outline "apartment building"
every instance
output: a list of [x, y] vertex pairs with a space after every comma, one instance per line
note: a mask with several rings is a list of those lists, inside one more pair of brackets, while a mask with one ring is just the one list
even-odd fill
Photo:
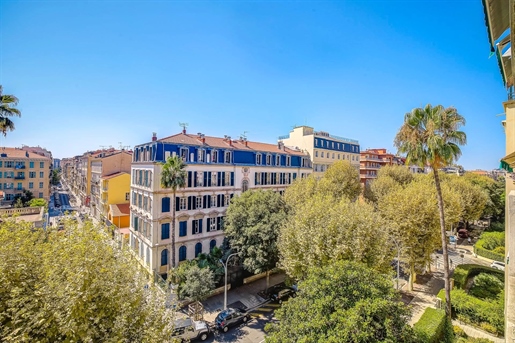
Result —
[[316, 177], [321, 177], [331, 164], [339, 160], [347, 160], [358, 169], [360, 165], [360, 150], [359, 141], [333, 135], [323, 131], [314, 131], [313, 127], [305, 126], [297, 126], [288, 135], [279, 137], [279, 142], [281, 142], [286, 146], [299, 149], [306, 152], [309, 156], [313, 167], [313, 172]]
[[515, 164], [515, 63], [511, 56], [515, 56], [512, 39], [515, 32], [515, 10], [513, 1], [497, 1], [489, 0], [482, 2], [484, 9], [486, 23], [491, 52], [495, 52], [500, 70], [503, 82], [507, 91], [507, 100], [502, 104], [506, 116], [502, 124], [504, 128], [506, 139], [506, 155], [501, 160], [501, 167], [507, 171], [506, 184], [505, 247], [506, 254], [505, 283], [505, 342], [515, 342], [515, 264], [508, 259], [515, 257], [515, 177], [513, 171]]
[[[283, 144], [270, 144], [249, 141], [243, 138], [234, 141], [229, 135], [223, 138], [206, 136], [202, 134], [188, 134], [185, 129], [181, 133], [158, 140], [154, 133], [151, 142], [139, 145], [134, 148], [131, 176], [131, 206], [130, 245], [144, 266], [151, 272], [164, 275], [170, 267], [170, 249], [175, 249], [176, 263], [195, 258], [201, 253], [207, 253], [215, 246], [220, 246], [224, 237], [222, 229], [225, 213], [232, 197], [250, 189], [263, 189], [281, 192], [297, 178], [307, 177], [312, 171], [309, 155], [300, 150], [288, 148]], [[176, 198], [172, 199], [172, 190], [162, 188], [160, 184], [161, 164], [170, 156], [180, 156], [186, 164], [187, 178], [186, 187], [177, 190]], [[172, 206], [175, 206], [176, 214], [175, 246], [171, 247]]]
[[386, 151], [388, 149], [380, 148], [378, 149], [368, 149], [361, 151], [360, 156], [360, 181], [362, 185], [366, 185], [372, 180], [377, 179], [377, 174], [380, 168], [387, 165], [404, 165], [404, 160]]
[[0, 189], [4, 194], [4, 198], [1, 205], [4, 206], [10, 205], [17, 194], [21, 194], [25, 190], [31, 191], [35, 198], [42, 198], [49, 202], [50, 169], [51, 159], [47, 157], [17, 148], [2, 147], [0, 150]]

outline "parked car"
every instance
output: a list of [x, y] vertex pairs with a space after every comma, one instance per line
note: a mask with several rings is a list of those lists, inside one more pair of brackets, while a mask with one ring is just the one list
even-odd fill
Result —
[[215, 326], [220, 330], [224, 332], [228, 331], [229, 327], [242, 323], [246, 323], [250, 318], [250, 317], [246, 310], [239, 308], [228, 308], [218, 314], [215, 320]]
[[505, 263], [497, 261], [495, 261], [489, 266], [495, 269], [498, 269], [504, 271], [505, 269]]
[[195, 321], [190, 318], [180, 319], [175, 321], [174, 326], [174, 330], [172, 334], [172, 338], [179, 339], [180, 341], [184, 341], [197, 340], [204, 341], [208, 338], [210, 331], [208, 324], [204, 321]]
[[469, 234], [467, 230], [465, 229], [460, 229], [458, 232], [458, 236], [461, 238], [468, 238]]
[[296, 291], [292, 288], [288, 287], [284, 287], [280, 289], [278, 289], [273, 293], [269, 296], [272, 301], [276, 301], [280, 304], [291, 297], [295, 297], [296, 295]]

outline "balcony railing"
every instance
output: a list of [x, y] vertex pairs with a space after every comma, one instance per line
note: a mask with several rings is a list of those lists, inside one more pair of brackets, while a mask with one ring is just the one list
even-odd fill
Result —
[[25, 176], [19, 175], [18, 175], [14, 177], [14, 179], [21, 180], [21, 179], [25, 179]]
[[26, 168], [25, 165], [17, 165], [16, 164], [15, 169], [25, 169]]

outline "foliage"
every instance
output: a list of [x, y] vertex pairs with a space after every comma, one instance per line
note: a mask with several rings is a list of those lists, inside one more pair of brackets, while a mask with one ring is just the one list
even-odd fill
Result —
[[29, 190], [24, 189], [21, 194], [16, 194], [13, 199], [12, 205], [19, 208], [22, 207], [27, 207], [29, 206], [29, 202], [34, 198], [33, 193]]
[[171, 246], [173, 247], [171, 250], [171, 266], [175, 267], [176, 258], [175, 239], [176, 225], [175, 210], [176, 192], [177, 188], [181, 188], [185, 187], [187, 175], [186, 170], [186, 165], [182, 159], [178, 156], [168, 157], [165, 163], [158, 163], [162, 166], [160, 181], [162, 189], [172, 189], [173, 194], [172, 213], [172, 226], [170, 235], [171, 237]]
[[474, 246], [474, 250], [477, 255], [481, 256], [498, 261], [504, 262], [505, 232], [484, 232]]
[[[420, 341], [426, 343], [434, 343], [447, 342], [452, 343], [453, 334], [450, 322], [444, 311], [428, 307], [424, 312], [418, 322], [414, 324], [413, 328]], [[451, 330], [450, 334], [447, 333]]]
[[425, 265], [431, 262], [431, 253], [440, 247], [440, 236], [438, 230], [439, 225], [437, 208], [434, 205], [436, 201], [435, 193], [433, 187], [426, 182], [414, 181], [409, 184], [404, 188], [398, 188], [381, 198], [378, 204], [378, 207], [390, 235], [400, 242], [404, 257], [410, 266], [410, 287], [412, 287], [413, 276], [415, 276], [415, 265], [420, 264]]
[[57, 169], [53, 169], [51, 173], [51, 183], [52, 185], [56, 185], [60, 182], [59, 171]]
[[34, 228], [29, 224], [8, 220], [0, 224], [0, 308], [0, 340], [7, 342], [147, 342], [168, 341], [171, 333], [170, 325], [173, 321], [173, 312], [164, 308], [165, 297], [152, 286], [148, 287], [146, 275], [127, 249], [120, 250], [113, 245], [105, 228], [94, 227], [90, 221], [79, 227], [67, 220], [64, 231], [46, 231]]
[[491, 274], [485, 273], [481, 273], [474, 277], [472, 286], [469, 291], [469, 294], [482, 299], [493, 299], [497, 298], [499, 293], [501, 292], [504, 287], [504, 283], [497, 277]]
[[453, 275], [454, 279], [454, 283], [455, 287], [462, 289], [466, 286], [469, 279], [481, 273], [485, 273], [493, 275], [503, 282], [504, 282], [504, 272], [490, 267], [474, 264], [461, 264], [456, 267]]
[[46, 200], [42, 198], [33, 198], [28, 202], [28, 206], [31, 207], [39, 207], [43, 206], [47, 212], [48, 208], [48, 204]]
[[453, 328], [454, 336], [457, 338], [461, 337], [465, 338], [469, 337], [468, 336], [465, 332], [460, 326], [454, 325]]
[[446, 296], [446, 313], [450, 316], [451, 312], [450, 295], [450, 273], [448, 263], [447, 241], [444, 208], [445, 207], [441, 189], [438, 170], [443, 167], [454, 164], [461, 154], [460, 145], [466, 144], [466, 134], [459, 129], [465, 124], [465, 120], [454, 107], [444, 108], [441, 104], [433, 107], [429, 104], [422, 108], [416, 108], [405, 115], [404, 122], [395, 138], [394, 143], [400, 153], [405, 153], [407, 165], [413, 163], [423, 167], [430, 166], [433, 171], [438, 204], [440, 223], [440, 232], [444, 263], [444, 273]]
[[297, 178], [286, 190], [284, 197], [287, 207], [288, 213], [291, 214], [297, 209], [302, 207], [306, 199], [309, 199], [316, 195], [318, 191], [318, 182], [316, 178], [311, 174], [305, 178]]
[[200, 268], [195, 260], [182, 262], [176, 272], [178, 284], [178, 293], [179, 299], [189, 298], [194, 301], [201, 301], [205, 299], [215, 287], [214, 274], [209, 268]]
[[380, 168], [378, 172], [377, 178], [367, 185], [364, 194], [365, 198], [373, 203], [377, 203], [380, 199], [396, 189], [396, 188], [405, 186], [414, 180], [414, 176], [406, 166], [385, 166]]
[[479, 219], [482, 215], [488, 199], [487, 193], [482, 190], [479, 186], [469, 182], [458, 176], [452, 175], [448, 175], [445, 179], [445, 183], [449, 186], [452, 192], [458, 194], [462, 210], [460, 218], [463, 221], [467, 223]]
[[214, 246], [208, 254], [201, 253], [196, 259], [197, 263], [200, 268], [208, 268], [212, 271], [214, 279], [215, 285], [220, 283], [224, 277], [225, 271], [223, 266], [219, 260], [224, 258], [224, 251], [222, 248]]
[[14, 116], [21, 117], [21, 111], [15, 107], [18, 103], [18, 99], [13, 95], [3, 94], [3, 88], [0, 84], [0, 130], [5, 137], [8, 131], [13, 131], [15, 128], [14, 122], [9, 118]]
[[504, 290], [499, 294], [498, 298], [493, 301], [491, 299], [483, 300], [468, 294], [463, 290], [457, 289], [452, 291], [452, 306], [459, 320], [478, 326], [494, 334], [504, 334]]
[[350, 161], [346, 160], [339, 160], [331, 165], [320, 180], [318, 185], [320, 193], [331, 194], [338, 200], [345, 198], [351, 200], [355, 200], [361, 192], [360, 178], [358, 169], [351, 165]]
[[243, 267], [250, 272], [257, 273], [267, 272], [276, 267], [278, 260], [277, 238], [279, 234], [279, 230], [286, 218], [286, 206], [283, 197], [278, 193], [272, 191], [254, 190], [250, 190], [233, 199], [227, 211], [224, 228], [224, 233], [229, 240], [232, 248], [239, 252], [239, 256], [243, 263]]
[[470, 173], [464, 173], [463, 179], [471, 183], [480, 187], [484, 191], [487, 196], [487, 202], [482, 215], [483, 217], [490, 216], [496, 221], [504, 221], [505, 203], [505, 179], [501, 176], [497, 181], [487, 176]]
[[382, 275], [360, 263], [341, 261], [337, 261], [332, 264], [322, 267], [310, 268], [306, 278], [298, 284], [300, 291], [296, 297], [291, 299], [275, 312], [280, 323], [269, 323], [265, 328], [269, 333], [266, 339], [266, 343], [295, 342], [302, 342], [306, 343], [317, 342], [337, 343], [342, 342], [414, 342], [413, 331], [408, 324], [410, 313], [408, 308], [399, 300], [398, 295], [392, 287], [390, 278]]
[[494, 222], [489, 225], [491, 226], [484, 231], [486, 232], [504, 232], [505, 230], [505, 226], [504, 222]]
[[393, 253], [388, 244], [386, 232], [383, 228], [382, 221], [378, 213], [374, 211], [373, 206], [363, 202], [351, 202], [345, 198], [337, 202], [331, 195], [318, 194], [306, 199], [291, 212], [285, 224], [281, 229], [278, 245], [281, 257], [280, 265], [291, 278], [302, 279], [312, 267], [329, 265], [339, 260], [352, 260], [362, 262], [375, 269], [384, 272], [390, 270], [390, 263]]

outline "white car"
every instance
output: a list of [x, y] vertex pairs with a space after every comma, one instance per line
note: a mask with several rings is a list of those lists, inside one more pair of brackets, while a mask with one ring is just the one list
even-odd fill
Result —
[[489, 266], [495, 269], [498, 269], [504, 271], [505, 269], [505, 264], [502, 262], [495, 261]]
[[187, 341], [196, 340], [205, 341], [208, 337], [210, 330], [208, 324], [204, 321], [194, 321], [190, 318], [176, 320], [174, 324], [174, 331], [172, 335], [176, 340], [183, 341]]

